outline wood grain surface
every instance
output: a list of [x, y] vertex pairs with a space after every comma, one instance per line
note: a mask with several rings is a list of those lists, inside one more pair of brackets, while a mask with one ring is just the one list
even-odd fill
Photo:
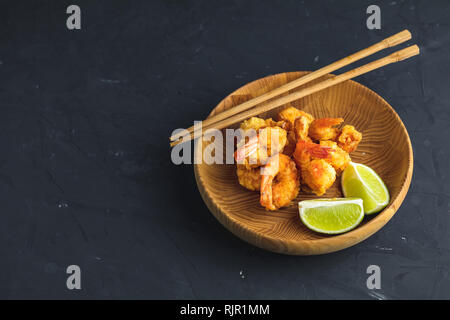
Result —
[[[322, 254], [337, 251], [359, 243], [373, 234], [388, 222], [400, 206], [409, 188], [413, 170], [413, 156], [411, 144], [407, 131], [400, 118], [389, 104], [381, 97], [369, 89], [353, 81], [347, 81], [340, 84], [303, 98], [291, 104], [296, 107], [312, 114], [317, 118], [326, 117], [341, 117], [345, 119], [344, 124], [354, 125], [363, 135], [363, 139], [356, 151], [351, 154], [352, 161], [368, 165], [378, 173], [387, 185], [391, 196], [390, 204], [379, 214], [364, 218], [363, 222], [355, 229], [342, 235], [329, 236], [316, 233], [306, 228], [299, 219], [297, 202], [306, 199], [317, 198], [302, 191], [290, 206], [273, 212], [267, 211], [259, 205], [259, 193], [248, 191], [239, 185], [236, 175], [236, 165], [196, 163], [194, 169], [197, 184], [201, 195], [213, 215], [229, 230], [242, 239], [261, 248], [280, 253], [296, 255], [309, 255]], [[254, 81], [240, 88], [221, 101], [211, 112], [211, 116], [300, 77], [309, 72], [290, 72], [270, 76]], [[333, 186], [320, 198], [342, 197], [339, 177]], [[197, 144], [194, 157], [201, 157], [208, 142]], [[260, 115], [262, 118], [274, 117], [282, 107]], [[306, 87], [333, 76], [327, 75], [295, 90]]]

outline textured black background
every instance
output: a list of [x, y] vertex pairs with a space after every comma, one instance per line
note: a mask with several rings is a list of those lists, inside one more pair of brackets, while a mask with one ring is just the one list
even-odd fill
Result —
[[[450, 8], [448, 1], [218, 1], [1, 1], [0, 8], [0, 298], [212, 298], [335, 299], [450, 298], [449, 264], [450, 260], [450, 178], [448, 169], [450, 150], [449, 72]], [[382, 230], [361, 244], [337, 253], [313, 257], [284, 256], [260, 250], [238, 239], [221, 226], [208, 211], [196, 188], [192, 166], [171, 164], [168, 137], [174, 128], [190, 126], [194, 119], [201, 120], [228, 93], [246, 83], [269, 74], [298, 70], [314, 70], [406, 28], [410, 29], [422, 52], [419, 57], [378, 70], [356, 79], [389, 101], [403, 120], [411, 136], [415, 158], [414, 176], [410, 190], [400, 210]], [[66, 7], [74, 2], [82, 9], [82, 30], [70, 32], [66, 27]], [[366, 7], [377, 3], [382, 9], [382, 29], [373, 31], [366, 29]], [[82, 271], [82, 291], [66, 289], [66, 266], [78, 264]], [[371, 291], [366, 288], [366, 267], [372, 264], [380, 265], [382, 274], [382, 289]]]

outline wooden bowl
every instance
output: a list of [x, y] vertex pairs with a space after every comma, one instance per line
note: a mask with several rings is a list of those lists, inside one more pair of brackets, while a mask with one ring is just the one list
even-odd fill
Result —
[[[413, 156], [411, 143], [406, 128], [397, 114], [387, 102], [373, 91], [353, 81], [348, 81], [304, 98], [291, 104], [312, 114], [317, 118], [326, 117], [343, 117], [346, 124], [354, 125], [363, 135], [363, 139], [356, 151], [351, 154], [352, 161], [368, 165], [378, 173], [387, 185], [391, 196], [390, 204], [381, 212], [375, 215], [366, 217], [358, 227], [348, 233], [332, 236], [323, 235], [307, 229], [299, 218], [297, 202], [302, 200], [316, 197], [302, 191], [289, 207], [271, 212], [259, 205], [259, 193], [249, 191], [240, 186], [237, 179], [235, 165], [217, 164], [210, 165], [203, 163], [194, 165], [195, 176], [200, 193], [206, 204], [215, 217], [229, 230], [242, 239], [261, 248], [280, 253], [296, 255], [310, 255], [323, 254], [340, 250], [358, 243], [372, 235], [388, 222], [400, 206], [409, 188], [413, 170]], [[269, 76], [249, 83], [230, 94], [213, 109], [210, 116], [271, 90], [306, 74], [308, 72], [291, 72]], [[323, 197], [342, 197], [339, 177]], [[207, 143], [196, 145], [196, 157], [200, 158]], [[259, 115], [264, 118], [274, 117], [281, 108]], [[309, 84], [313, 84], [332, 76], [328, 75]]]

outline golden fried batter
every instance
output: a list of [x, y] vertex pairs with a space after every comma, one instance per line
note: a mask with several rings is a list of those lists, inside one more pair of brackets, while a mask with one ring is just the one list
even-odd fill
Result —
[[294, 154], [294, 159], [300, 169], [302, 183], [309, 187], [312, 192], [319, 196], [324, 194], [329, 187], [333, 184], [336, 178], [336, 171], [326, 160], [329, 156], [330, 148], [306, 141], [300, 141], [297, 144]]
[[295, 120], [294, 125], [294, 131], [296, 139], [296, 141], [302, 140], [305, 141], [311, 141], [311, 140], [308, 135], [309, 131], [310, 122], [308, 118], [304, 116], [300, 116]]
[[344, 150], [349, 153], [355, 151], [359, 143], [362, 139], [362, 134], [356, 130], [354, 126], [349, 125], [345, 125], [337, 139], [337, 142], [338, 146]]
[[336, 178], [336, 172], [334, 168], [324, 159], [314, 159], [305, 167], [301, 171], [302, 177], [302, 181], [310, 188], [312, 192], [319, 196], [323, 195], [333, 184]]
[[304, 139], [309, 140], [308, 135], [308, 131], [310, 123], [314, 120], [314, 117], [310, 114], [291, 106], [290, 106], [278, 113], [278, 119], [286, 123], [283, 128], [287, 130], [287, 143], [283, 152], [285, 154], [291, 156], [295, 149], [296, 143], [298, 139]]
[[244, 187], [252, 191], [258, 191], [260, 190], [261, 182], [261, 170], [260, 168], [256, 168], [248, 169], [243, 165], [238, 165], [236, 171], [239, 183]]
[[333, 166], [337, 173], [341, 173], [348, 165], [350, 163], [351, 159], [348, 153], [339, 147], [338, 146], [336, 142], [332, 141], [320, 141], [320, 146], [330, 147], [330, 150], [329, 155], [325, 160]]
[[306, 112], [300, 110], [294, 107], [290, 106], [279, 112], [278, 116], [279, 120], [283, 120], [289, 122], [292, 127], [294, 127], [294, 123], [297, 118], [301, 117], [305, 117], [308, 121], [310, 124], [314, 119], [314, 117], [310, 114]]
[[309, 135], [312, 139], [317, 141], [328, 140], [335, 140], [340, 133], [339, 129], [333, 127], [338, 125], [345, 120], [342, 118], [320, 118], [322, 119], [317, 119], [312, 122], [309, 128]]
[[248, 142], [239, 146], [238, 147], [235, 153], [235, 158], [238, 164], [242, 164], [249, 168], [257, 167], [263, 165], [267, 162], [268, 158], [283, 151], [287, 141], [287, 131], [279, 127], [266, 127], [259, 130], [257, 135], [250, 138]]
[[248, 130], [252, 129], [256, 131], [263, 128], [268, 127], [273, 127], [277, 126], [286, 129], [286, 122], [284, 121], [274, 121], [272, 118], [264, 119], [257, 117], [250, 117], [252, 118], [246, 120], [240, 124], [240, 128], [245, 131]]
[[290, 203], [298, 194], [300, 186], [297, 169], [294, 161], [291, 160], [290, 157], [283, 154], [278, 154], [270, 159], [262, 171], [260, 204], [268, 210], [275, 210], [289, 205]]
[[240, 128], [245, 131], [246, 130], [252, 129], [257, 131], [258, 130], [267, 126], [266, 120], [258, 117], [251, 117], [251, 118], [244, 121], [240, 124]]

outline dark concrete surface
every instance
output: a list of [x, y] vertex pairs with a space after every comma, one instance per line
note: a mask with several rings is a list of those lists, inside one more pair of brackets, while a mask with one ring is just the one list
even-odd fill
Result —
[[[153, 298], [360, 299], [450, 298], [450, 181], [449, 168], [450, 146], [450, 91], [448, 77], [450, 70], [450, 4], [446, 1], [181, 1], [3, 1], [0, 11], [0, 298]], [[337, 253], [313, 257], [284, 256], [260, 250], [238, 239], [220, 225], [209, 212], [196, 189], [192, 165], [172, 165], [167, 138], [173, 129], [190, 125], [194, 119], [201, 120], [228, 93], [246, 83], [269, 74], [298, 70], [313, 70], [365, 47], [405, 28], [409, 29], [422, 52], [419, 57], [378, 70], [356, 79], [389, 101], [403, 120], [410, 134], [414, 149], [415, 165], [411, 188], [400, 210], [383, 229], [363, 243]], [[66, 28], [66, 9], [69, 4], [79, 4], [82, 14], [82, 30], [70, 31]], [[82, 291], [66, 289], [66, 267], [72, 264], [80, 265], [82, 273]], [[366, 7], [378, 3], [382, 13], [382, 30], [366, 29]], [[368, 290], [366, 268], [373, 263], [381, 268], [381, 290]]]

